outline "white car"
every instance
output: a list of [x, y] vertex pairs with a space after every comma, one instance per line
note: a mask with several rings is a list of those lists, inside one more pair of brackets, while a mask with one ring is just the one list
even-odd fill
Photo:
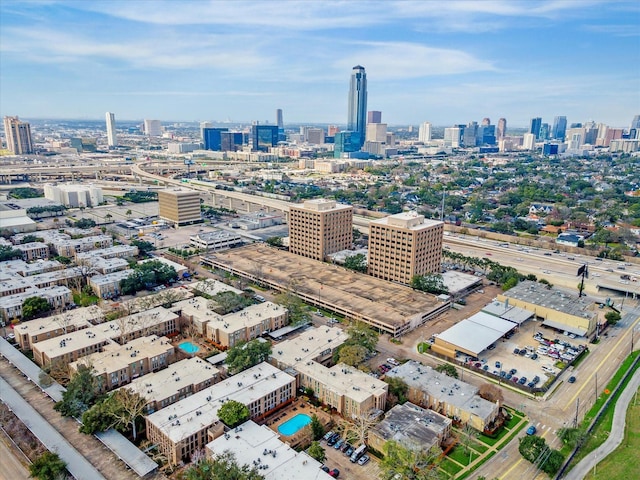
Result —
[[396, 366], [400, 365], [398, 361], [393, 358], [387, 358], [387, 363], [389, 363], [391, 365]]

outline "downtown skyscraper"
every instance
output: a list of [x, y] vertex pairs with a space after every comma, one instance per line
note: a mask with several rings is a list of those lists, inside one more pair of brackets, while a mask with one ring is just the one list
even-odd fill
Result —
[[14, 155], [29, 154], [35, 153], [34, 152], [33, 142], [29, 123], [27, 122], [20, 121], [18, 117], [6, 116], [4, 118], [4, 127], [5, 137], [7, 145], [7, 149], [11, 151]]
[[348, 115], [347, 130], [357, 132], [360, 137], [359, 143], [362, 147], [365, 139], [365, 134], [367, 115], [367, 84], [365, 68], [360, 65], [353, 67], [351, 76], [348, 103]]
[[106, 119], [107, 141], [109, 147], [118, 147], [118, 142], [116, 134], [115, 114], [110, 112], [106, 112]]

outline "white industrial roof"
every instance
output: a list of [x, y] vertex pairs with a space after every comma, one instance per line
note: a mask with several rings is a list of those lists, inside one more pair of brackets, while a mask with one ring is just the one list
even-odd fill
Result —
[[462, 350], [470, 352], [477, 355], [499, 339], [516, 326], [515, 323], [505, 320], [483, 312], [479, 312], [471, 317], [456, 324], [450, 328], [439, 334], [439, 339], [459, 347]]

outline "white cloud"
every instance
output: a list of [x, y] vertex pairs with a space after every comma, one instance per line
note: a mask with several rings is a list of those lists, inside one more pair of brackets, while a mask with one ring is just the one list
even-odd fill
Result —
[[494, 66], [489, 62], [477, 58], [463, 51], [459, 50], [429, 47], [425, 45], [405, 42], [363, 42], [356, 44], [355, 50], [341, 58], [335, 64], [341, 71], [349, 71], [354, 65], [359, 64], [364, 66], [370, 76], [378, 81], [401, 79], [411, 79], [432, 76], [461, 74], [473, 72], [495, 70]]

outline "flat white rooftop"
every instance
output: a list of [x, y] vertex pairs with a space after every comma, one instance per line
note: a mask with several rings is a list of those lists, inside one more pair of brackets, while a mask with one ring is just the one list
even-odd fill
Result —
[[145, 375], [134, 380], [129, 384], [120, 388], [126, 388], [138, 393], [145, 398], [149, 402], [158, 402], [177, 394], [187, 387], [200, 384], [214, 377], [219, 374], [219, 370], [200, 358], [195, 357], [193, 358], [185, 359], [171, 365], [167, 368], [157, 372]]
[[343, 344], [348, 338], [348, 334], [340, 328], [336, 327], [314, 327], [305, 330], [295, 337], [276, 344], [272, 349], [271, 357], [283, 364], [294, 367], [300, 363], [305, 363], [319, 357], [329, 350], [333, 350]]
[[286, 314], [287, 310], [282, 306], [269, 302], [262, 303], [251, 305], [238, 312], [227, 314], [219, 320], [215, 326], [218, 329], [230, 333], [234, 332], [241, 328], [249, 328], [259, 324], [268, 319], [282, 316]]
[[103, 311], [98, 307], [94, 305], [87, 307], [79, 308], [65, 312], [61, 314], [28, 321], [15, 326], [14, 329], [20, 334], [40, 335], [70, 326], [77, 327], [84, 326], [88, 326], [92, 323], [99, 323], [103, 318]]
[[443, 225], [443, 222], [424, 218], [424, 216], [412, 211], [413, 212], [404, 212], [392, 215], [379, 219], [371, 221], [370, 223], [393, 228], [402, 228], [416, 231], [425, 229], [440, 225]]
[[351, 398], [359, 402], [364, 402], [372, 395], [379, 396], [388, 391], [388, 384], [355, 368], [341, 363], [329, 368], [317, 362], [310, 361], [305, 363], [300, 363], [293, 368], [301, 374], [307, 375], [325, 385], [325, 388], [330, 390], [339, 395]]
[[322, 465], [304, 452], [297, 452], [286, 444], [279, 440], [279, 435], [265, 426], [260, 426], [252, 421], [247, 421], [229, 434], [223, 435], [206, 445], [207, 450], [213, 454], [218, 455], [230, 450], [235, 456], [239, 465], [246, 465], [258, 468], [260, 474], [264, 476], [266, 480], [331, 480], [331, 476], [321, 470]]
[[180, 401], [148, 416], [147, 420], [161, 430], [175, 443], [213, 424], [218, 421], [217, 411], [226, 400], [234, 400], [247, 405], [288, 384], [293, 384], [295, 389], [295, 378], [267, 363], [264, 362], [255, 366]]

